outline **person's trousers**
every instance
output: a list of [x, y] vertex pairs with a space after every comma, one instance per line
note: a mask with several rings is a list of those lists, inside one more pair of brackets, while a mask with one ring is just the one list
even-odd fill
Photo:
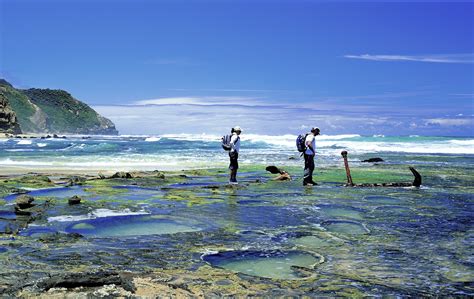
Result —
[[236, 178], [238, 166], [238, 153], [236, 152], [229, 152], [230, 162], [229, 168], [231, 173], [230, 176], [230, 182], [237, 182]]
[[312, 175], [315, 167], [314, 160], [315, 155], [310, 155], [304, 154], [305, 165], [304, 170], [304, 177], [303, 184], [306, 184], [313, 183]]

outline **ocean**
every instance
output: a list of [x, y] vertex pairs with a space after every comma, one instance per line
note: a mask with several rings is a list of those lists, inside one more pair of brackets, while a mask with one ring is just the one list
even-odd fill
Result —
[[[85, 170], [92, 171], [115, 170], [172, 170], [225, 167], [228, 162], [227, 154], [220, 146], [220, 136], [201, 134], [170, 134], [153, 136], [94, 136], [88, 140], [78, 136], [72, 136], [65, 139], [58, 138], [42, 139], [0, 139], [0, 166], [19, 171], [26, 170], [36, 171], [47, 170]], [[317, 136], [317, 164], [321, 167], [341, 164], [340, 152], [346, 149], [349, 153], [349, 160], [354, 163], [372, 157], [382, 157], [388, 163], [405, 163], [416, 164], [433, 163], [441, 165], [445, 163], [471, 167], [473, 163], [474, 151], [474, 138], [409, 136], [397, 137], [379, 135], [371, 136], [349, 135]], [[283, 166], [300, 166], [301, 162], [295, 144], [296, 135], [270, 136], [266, 135], [242, 134], [241, 139], [242, 143], [240, 161], [242, 165], [256, 165], [277, 164]]]

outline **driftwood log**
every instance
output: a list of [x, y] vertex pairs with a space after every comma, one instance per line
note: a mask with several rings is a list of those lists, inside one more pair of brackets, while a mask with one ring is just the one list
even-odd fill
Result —
[[414, 180], [412, 183], [406, 182], [383, 183], [374, 183], [354, 184], [351, 176], [347, 158], [347, 151], [342, 151], [341, 154], [344, 160], [345, 170], [346, 170], [347, 182], [346, 186], [359, 187], [409, 187], [413, 186], [416, 187], [420, 187], [422, 183], [422, 177], [414, 167], [408, 167], [414, 176]]

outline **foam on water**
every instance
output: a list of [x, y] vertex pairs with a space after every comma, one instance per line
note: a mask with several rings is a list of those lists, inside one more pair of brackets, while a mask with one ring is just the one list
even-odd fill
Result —
[[147, 142], [156, 142], [161, 140], [161, 137], [149, 137], [144, 140]]
[[[155, 169], [170, 170], [217, 167], [224, 167], [228, 162], [227, 153], [222, 150], [219, 143], [221, 136], [208, 134], [166, 134], [166, 135], [146, 137], [140, 136], [129, 137], [115, 136], [100, 137], [88, 139], [75, 138], [61, 139], [43, 139], [39, 142], [28, 140], [12, 140], [0, 143], [0, 166], [37, 169], [118, 170], [151, 170]], [[357, 160], [357, 155], [361, 155], [385, 153], [398, 156], [401, 160], [408, 153], [415, 155], [474, 155], [474, 139], [466, 138], [424, 137], [388, 137], [374, 136], [366, 137], [355, 134], [348, 135], [323, 135], [316, 138], [318, 163], [332, 165], [341, 161], [340, 153], [341, 149], [348, 150], [353, 158]], [[293, 166], [302, 164], [298, 159], [289, 160], [288, 158], [298, 156], [295, 146], [296, 135], [287, 134], [278, 136], [250, 134], [241, 135], [241, 160], [243, 164], [267, 164], [277, 160]]]

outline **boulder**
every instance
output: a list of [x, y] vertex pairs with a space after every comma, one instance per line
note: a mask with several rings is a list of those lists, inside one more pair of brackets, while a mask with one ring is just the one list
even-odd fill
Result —
[[31, 207], [35, 205], [31, 203], [34, 201], [34, 197], [24, 194], [22, 194], [15, 199], [15, 204], [16, 202], [15, 208], [22, 209], [26, 209]]
[[68, 199], [68, 204], [71, 205], [75, 205], [80, 203], [82, 199], [82, 198], [76, 195], [72, 196], [72, 197]]
[[361, 161], [364, 162], [374, 163], [377, 162], [383, 162], [385, 161], [381, 158], [377, 157], [375, 158], [371, 158]]

